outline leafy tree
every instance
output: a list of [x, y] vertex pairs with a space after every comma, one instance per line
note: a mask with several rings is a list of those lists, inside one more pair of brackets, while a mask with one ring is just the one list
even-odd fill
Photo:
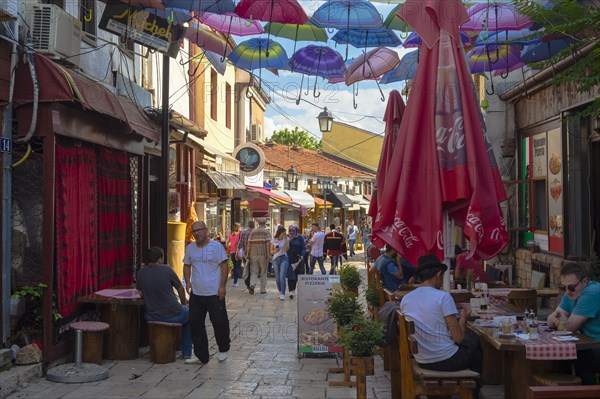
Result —
[[[578, 58], [572, 65], [556, 74], [552, 79], [553, 84], [573, 83], [578, 92], [587, 92], [594, 89], [600, 82], [600, 8], [588, 0], [548, 0], [541, 2], [537, 2], [530, 0], [514, 0], [516, 7], [522, 14], [526, 15], [538, 25], [544, 28], [544, 40], [565, 38], [574, 40], [572, 45], [549, 59], [532, 65], [535, 69], [541, 69], [553, 66], [562, 59], [573, 55]], [[591, 106], [582, 111], [581, 116], [589, 116], [600, 117], [600, 98], [596, 98]], [[592, 51], [586, 57], [578, 56], [577, 50], [594, 42]]]
[[295, 144], [299, 145], [300, 147], [312, 150], [321, 151], [322, 149], [322, 141], [317, 139], [313, 137], [307, 132], [303, 130], [299, 130], [296, 126], [292, 131], [287, 128], [274, 132], [272, 136], [273, 141], [279, 144], [287, 145], [291, 146]]

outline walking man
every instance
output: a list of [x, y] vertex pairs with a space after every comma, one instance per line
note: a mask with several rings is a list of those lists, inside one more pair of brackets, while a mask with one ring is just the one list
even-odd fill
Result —
[[[164, 264], [164, 252], [162, 248], [158, 247], [151, 247], [147, 253], [146, 260], [148, 263], [140, 269], [137, 275], [137, 288], [142, 291], [144, 297], [145, 307], [145, 319], [148, 321], [156, 321], [182, 324], [182, 357], [186, 359], [190, 358], [192, 349], [191, 330], [189, 320], [189, 308], [187, 305], [186, 295], [180, 279], [174, 271], [168, 265]], [[175, 295], [173, 288], [177, 290], [179, 297], [179, 302]]]
[[347, 234], [349, 250], [349, 255], [351, 259], [355, 254], [354, 249], [357, 239], [358, 228], [354, 225], [354, 221], [352, 220], [351, 220], [347, 230]]
[[267, 276], [267, 272], [269, 257], [269, 247], [272, 237], [270, 233], [266, 228], [266, 222], [265, 218], [257, 218], [258, 227], [251, 232], [249, 236], [247, 248], [247, 256], [250, 262], [251, 271], [250, 286], [249, 290], [250, 294], [253, 294], [256, 286], [258, 277], [260, 276], [260, 294], [266, 294]]
[[249, 259], [247, 255], [248, 242], [250, 234], [255, 228], [255, 224], [254, 220], [249, 220], [247, 224], [247, 228], [241, 232], [240, 241], [238, 245], [238, 256], [242, 261], [243, 267], [243, 279], [248, 290], [250, 289], [250, 263]]
[[326, 271], [323, 263], [324, 261], [323, 256], [324, 238], [324, 234], [319, 227], [318, 223], [312, 223], [312, 236], [309, 241], [310, 251], [311, 256], [309, 274], [313, 275], [315, 263], [318, 262], [322, 276], [326, 274]]
[[342, 244], [345, 240], [344, 235], [337, 230], [335, 225], [331, 223], [330, 228], [330, 232], [325, 235], [324, 244], [324, 248], [327, 252], [327, 254], [330, 258], [331, 262], [330, 275], [336, 274], [336, 268], [338, 264], [341, 264]]
[[207, 312], [213, 326], [214, 334], [219, 350], [217, 357], [218, 361], [225, 361], [230, 347], [230, 327], [225, 303], [226, 285], [228, 274], [228, 258], [224, 248], [220, 243], [210, 239], [208, 229], [203, 221], [197, 221], [192, 224], [192, 232], [195, 238], [195, 242], [188, 244], [185, 251], [183, 272], [187, 290], [189, 295], [190, 321], [195, 355], [185, 361], [190, 364], [206, 364], [209, 360], [208, 338], [205, 323]]

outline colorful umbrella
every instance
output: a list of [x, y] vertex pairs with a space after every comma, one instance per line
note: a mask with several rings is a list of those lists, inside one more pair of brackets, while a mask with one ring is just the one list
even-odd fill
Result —
[[[479, 34], [475, 42], [474, 46], [480, 46], [492, 44], [506, 44], [521, 45], [523, 46], [538, 43], [541, 39], [538, 37], [534, 37], [535, 32], [528, 28], [518, 30], [510, 30], [493, 32], [483, 31]], [[541, 36], [540, 32], [537, 36]]]
[[379, 28], [363, 28], [365, 29], [352, 28], [348, 30], [340, 29], [331, 39], [338, 44], [347, 43], [357, 48], [378, 47], [382, 46], [393, 47], [399, 46], [402, 43], [400, 39], [393, 31], [381, 27]]
[[[379, 47], [357, 57], [348, 67], [345, 79], [346, 85], [350, 85], [365, 79], [371, 79], [381, 75], [393, 69], [399, 64], [400, 60], [398, 54], [393, 50], [383, 47]], [[378, 87], [381, 95], [381, 100], [385, 102], [385, 96], [378, 82], [376, 81]], [[357, 107], [355, 100], [356, 93], [353, 89], [353, 103], [355, 110]]]
[[273, 40], [261, 38], [254, 38], [243, 42], [236, 46], [229, 56], [229, 59], [234, 66], [244, 69], [249, 70], [259, 69], [259, 80], [260, 80], [262, 68], [281, 68], [287, 65], [289, 60], [285, 51], [281, 45]]
[[185, 38], [192, 42], [201, 48], [207, 50], [214, 52], [214, 53], [228, 55], [232, 50], [232, 46], [222, 37], [218, 34], [203, 27], [195, 22], [191, 22], [189, 27], [185, 30]]
[[384, 22], [384, 26], [388, 29], [397, 30], [407, 32], [411, 30], [410, 26], [406, 22], [400, 18], [397, 14], [403, 5], [404, 4], [399, 4], [393, 8], [390, 12], [386, 18]]
[[557, 39], [546, 42], [542, 42], [525, 47], [521, 54], [521, 59], [523, 63], [528, 64], [539, 62], [549, 59], [563, 50], [569, 47], [573, 43], [574, 39]]
[[304, 24], [308, 22], [308, 18], [301, 5], [295, 0], [243, 0], [235, 7], [235, 13], [241, 17], [268, 22], [277, 22], [287, 24]]
[[226, 70], [227, 65], [225, 60], [219, 55], [209, 50], [201, 49], [203, 54], [198, 54], [193, 57], [190, 61], [194, 61], [201, 62], [203, 58], [208, 61], [219, 74], [224, 75]]
[[383, 75], [380, 81], [380, 84], [386, 84], [395, 82], [399, 81], [410, 80], [414, 78], [419, 60], [419, 51], [412, 51], [412, 52], [405, 54], [400, 61], [399, 65], [397, 67]]
[[[463, 234], [470, 243], [471, 256], [475, 253], [483, 259], [488, 259], [498, 254], [507, 244], [509, 239], [499, 204], [507, 198], [492, 149], [485, 133], [485, 123], [480, 111], [478, 101], [459, 41], [459, 23], [469, 20], [460, 0], [408, 0], [400, 14], [423, 39], [418, 67], [410, 98], [402, 121], [382, 191], [378, 196], [378, 203], [386, 205], [379, 207], [373, 227], [373, 240], [379, 247], [383, 243], [389, 244], [415, 265], [419, 257], [431, 253], [441, 258], [449, 253], [447, 237], [454, 232], [446, 227], [451, 219], [463, 228]], [[444, 18], [447, 7], [455, 11], [452, 18]]]
[[[419, 47], [421, 43], [421, 39], [420, 38], [416, 32], [411, 32], [406, 39], [403, 44], [403, 47], [408, 48], [415, 48]], [[469, 36], [466, 34], [461, 32], [460, 36], [463, 46], [470, 46], [471, 44]]]
[[296, 50], [296, 45], [298, 41], [324, 42], [328, 42], [328, 36], [324, 29], [320, 28], [309, 22], [305, 24], [286, 24], [274, 22], [272, 23], [267, 23], [264, 28], [264, 31], [275, 36], [289, 39], [294, 41], [294, 53]]
[[384, 204], [379, 199], [379, 193], [383, 192], [386, 178], [394, 153], [397, 139], [405, 109], [405, 105], [400, 93], [396, 90], [392, 90], [389, 95], [388, 101], [384, 115], [385, 128], [385, 132], [383, 145], [376, 177], [376, 188], [371, 197], [371, 202], [369, 207], [368, 214], [375, 220], [379, 212], [378, 208]]
[[508, 70], [515, 65], [522, 61], [519, 48], [515, 46], [505, 44], [503, 45], [491, 45], [475, 47], [466, 55], [470, 69], [473, 74], [498, 70]]
[[170, 23], [178, 25], [182, 25], [187, 22], [191, 20], [193, 17], [189, 11], [184, 9], [168, 8], [163, 9], [151, 8], [146, 8], [145, 11], [150, 13], [161, 18], [166, 19]]
[[[361, 29], [370, 28], [380, 28], [382, 25], [382, 18], [378, 11], [372, 4], [365, 0], [341, 0], [337, 1], [327, 1], [316, 10], [310, 20], [316, 25], [323, 28], [332, 28], [349, 30], [351, 28], [357, 28]], [[348, 43], [347, 43], [345, 59], [348, 59]]]
[[[200, 22], [226, 35], [226, 40], [229, 40], [230, 35], [243, 36], [259, 34], [264, 32], [262, 26], [259, 22], [245, 19], [240, 17], [233, 13], [220, 14], [208, 12], [204, 12], [200, 17]], [[223, 54], [223, 58], [225, 58], [226, 54]]]
[[534, 24], [529, 18], [519, 13], [513, 4], [506, 4], [491, 3], [487, 4], [478, 4], [469, 9], [468, 14], [470, 20], [461, 26], [461, 31], [488, 31], [511, 30], [519, 30], [529, 27]]
[[[304, 75], [315, 76], [319, 76], [325, 79], [336, 78], [342, 78], [346, 73], [346, 66], [340, 54], [334, 50], [326, 46], [310, 45], [300, 49], [294, 53], [289, 62], [289, 67], [292, 72], [297, 72], [303, 74], [299, 96], [295, 104], [299, 104], [301, 97]], [[319, 97], [321, 93], [317, 94], [317, 79], [315, 79], [313, 93], [315, 97]]]
[[[201, 12], [208, 12], [221, 14], [234, 12], [235, 4], [232, 0], [162, 0], [166, 7], [183, 8], [190, 11]], [[121, 0], [126, 2], [128, 0]]]

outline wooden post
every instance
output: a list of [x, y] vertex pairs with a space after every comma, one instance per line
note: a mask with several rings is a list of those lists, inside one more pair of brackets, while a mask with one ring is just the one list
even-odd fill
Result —
[[366, 375], [374, 375], [374, 360], [372, 356], [370, 357], [351, 357], [351, 364], [356, 375], [356, 379], [357, 399], [367, 399], [367, 392]]
[[[353, 370], [351, 365], [350, 360], [349, 350], [344, 346], [343, 353], [343, 366], [342, 370], [344, 374], [344, 380], [340, 381], [330, 381], [329, 384], [331, 386], [355, 386], [356, 382], [351, 380], [351, 376], [353, 375]], [[340, 372], [338, 371], [331, 371], [334, 369], [330, 369], [330, 372]], [[334, 370], [339, 370], [338, 368]]]

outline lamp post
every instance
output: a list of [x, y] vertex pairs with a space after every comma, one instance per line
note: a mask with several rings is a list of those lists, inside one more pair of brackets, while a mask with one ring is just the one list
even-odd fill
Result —
[[320, 131], [323, 133], [327, 132], [331, 132], [332, 128], [333, 120], [333, 114], [329, 111], [328, 111], [327, 107], [324, 107], [324, 110], [318, 115], [319, 125]]
[[297, 169], [293, 166], [286, 171], [286, 177], [288, 184], [289, 189], [292, 190], [297, 190], [297, 180], [298, 174]]
[[328, 192], [332, 187], [332, 182], [328, 180], [320, 181], [322, 180], [317, 180], [317, 187], [322, 191], [323, 195], [324, 202], [323, 206], [324, 224], [324, 230], [326, 230], [327, 226], [327, 211], [326, 207], [327, 197]]

